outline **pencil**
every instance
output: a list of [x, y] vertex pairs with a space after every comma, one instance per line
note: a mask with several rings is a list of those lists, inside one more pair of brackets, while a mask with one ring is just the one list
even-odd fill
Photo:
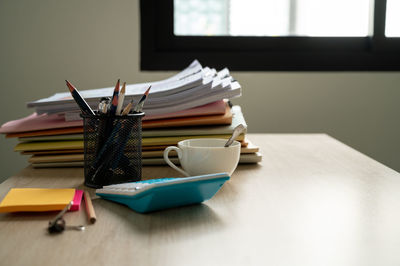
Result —
[[77, 89], [67, 80], [65, 80], [68, 87], [71, 93], [71, 94], [78, 105], [82, 112], [83, 113], [89, 115], [95, 115], [93, 111], [84, 99], [79, 93]]
[[118, 103], [116, 111], [116, 115], [121, 115], [121, 112], [124, 100], [126, 87], [126, 82], [124, 82], [124, 83], [118, 97]]
[[88, 191], [84, 191], [84, 197], [86, 208], [87, 213], [90, 223], [94, 224], [96, 221], [96, 217], [95, 213], [90, 196], [89, 192]]
[[114, 90], [111, 102], [110, 113], [110, 114], [115, 116], [118, 103], [118, 99], [120, 87], [120, 80], [118, 79], [117, 83]]
[[147, 89], [138, 103], [135, 107], [134, 110], [134, 112], [142, 112], [143, 106], [146, 99], [148, 95], [151, 88], [151, 84], [148, 89]]
[[123, 110], [121, 114], [121, 115], [125, 115], [129, 114], [130, 110], [131, 111], [133, 104], [133, 98]]

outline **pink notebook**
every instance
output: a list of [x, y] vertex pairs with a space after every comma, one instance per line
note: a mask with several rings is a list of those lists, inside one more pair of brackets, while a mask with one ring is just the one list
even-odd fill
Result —
[[57, 114], [49, 115], [45, 114], [39, 115], [36, 112], [26, 117], [16, 120], [9, 121], [2, 125], [0, 129], [0, 133], [9, 133], [31, 131], [59, 128], [71, 127], [82, 126], [84, 122], [80, 121], [70, 121], [66, 122], [63, 116]]
[[[72, 127], [83, 126], [83, 120], [69, 121], [65, 121], [63, 114], [54, 114], [50, 115], [44, 114], [38, 115], [36, 112], [26, 117], [20, 119], [7, 122], [0, 127], [0, 132], [5, 134], [22, 132], [44, 130], [62, 128], [67, 128]], [[222, 100], [212, 103], [181, 111], [173, 113], [164, 114], [160, 115], [146, 116], [142, 120], [155, 120], [169, 118], [173, 118], [197, 116], [225, 114], [226, 103]]]

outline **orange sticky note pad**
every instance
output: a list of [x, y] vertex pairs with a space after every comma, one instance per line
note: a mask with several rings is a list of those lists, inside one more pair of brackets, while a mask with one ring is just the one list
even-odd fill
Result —
[[29, 212], [52, 211], [62, 210], [71, 201], [72, 201], [75, 195], [75, 189], [63, 189], [41, 188], [12, 188], [5, 197], [0, 204], [0, 212]]

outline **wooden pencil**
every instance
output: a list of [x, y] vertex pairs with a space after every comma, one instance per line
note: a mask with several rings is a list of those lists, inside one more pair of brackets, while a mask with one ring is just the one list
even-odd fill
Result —
[[69, 88], [71, 94], [81, 110], [83, 114], [94, 115], [94, 113], [93, 111], [84, 99], [80, 94], [76, 88], [67, 80], [65, 80], [68, 88]]
[[134, 112], [138, 112], [136, 113], [142, 112], [143, 106], [146, 99], [148, 95], [151, 88], [151, 84], [148, 89], [147, 89], [138, 103], [134, 108]]
[[110, 113], [111, 115], [115, 115], [116, 113], [118, 102], [119, 93], [120, 87], [120, 81], [119, 78], [115, 87], [111, 101]]
[[89, 222], [93, 224], [96, 222], [96, 217], [92, 202], [90, 196], [89, 192], [88, 191], [84, 191], [84, 197], [86, 209], [87, 214]]
[[121, 112], [125, 96], [126, 84], [126, 82], [124, 82], [124, 83], [118, 97], [118, 103], [116, 111], [116, 115], [121, 115]]
[[131, 111], [133, 104], [133, 98], [123, 110], [121, 114], [121, 115], [125, 115], [129, 114], [130, 110]]

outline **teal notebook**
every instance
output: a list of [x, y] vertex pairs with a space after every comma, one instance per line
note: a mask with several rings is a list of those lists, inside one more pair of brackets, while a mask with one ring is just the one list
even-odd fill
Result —
[[97, 195], [105, 199], [123, 204], [138, 212], [144, 213], [181, 206], [199, 203], [212, 198], [223, 185], [231, 177], [226, 173], [213, 174], [180, 178], [167, 178], [147, 180], [106, 186], [95, 191]]

